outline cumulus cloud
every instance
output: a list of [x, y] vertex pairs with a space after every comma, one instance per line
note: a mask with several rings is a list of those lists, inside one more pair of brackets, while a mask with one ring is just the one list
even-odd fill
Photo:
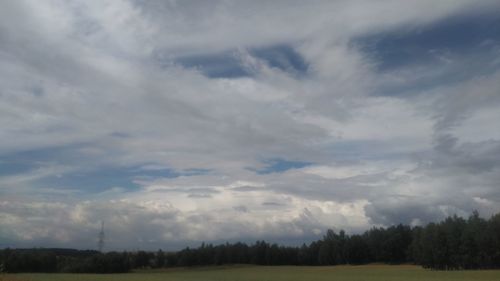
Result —
[[[25, 1], [2, 1], [0, 9], [0, 227], [3, 246], [44, 246], [93, 247], [101, 219], [105, 221], [109, 249], [176, 247], [206, 241], [273, 239], [277, 241], [298, 241], [314, 239], [328, 227], [358, 232], [375, 225], [428, 222], [453, 214], [466, 215], [476, 208], [486, 215], [499, 211], [499, 133], [494, 129], [500, 106], [499, 63], [500, 37], [478, 21], [498, 22], [498, 1], [333, 1], [213, 2], [193, 1]], [[474, 34], [474, 41], [463, 37], [440, 38], [441, 34]], [[448, 32], [458, 25], [465, 28], [459, 33]]]

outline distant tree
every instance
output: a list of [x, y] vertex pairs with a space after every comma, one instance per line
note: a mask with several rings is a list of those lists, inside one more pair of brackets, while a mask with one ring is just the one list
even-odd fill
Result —
[[354, 235], [349, 238], [346, 251], [348, 255], [347, 258], [349, 264], [362, 264], [366, 263], [370, 261], [369, 250], [368, 245], [361, 235]]
[[134, 256], [133, 260], [133, 264], [134, 268], [142, 268], [149, 267], [150, 265], [150, 254], [144, 251], [138, 251]]
[[166, 257], [164, 253], [160, 248], [156, 253], [155, 257], [154, 266], [154, 267], [158, 268], [165, 267]]
[[383, 228], [373, 228], [361, 234], [348, 235], [342, 230], [338, 233], [329, 229], [320, 240], [297, 247], [287, 247], [260, 241], [250, 245], [240, 242], [233, 244], [227, 243], [215, 246], [203, 243], [197, 248], [186, 248], [177, 252], [149, 251], [100, 253], [96, 251], [83, 251], [71, 249], [0, 249], [0, 269], [6, 272], [48, 272], [103, 273], [126, 272], [133, 268], [214, 265], [245, 263], [264, 265], [315, 265], [360, 264], [375, 262], [395, 263], [412, 262], [426, 268], [442, 270], [500, 268], [500, 214], [495, 215], [487, 220], [480, 217], [478, 212], [473, 212], [467, 220], [453, 215], [440, 222], [412, 228], [402, 224]]

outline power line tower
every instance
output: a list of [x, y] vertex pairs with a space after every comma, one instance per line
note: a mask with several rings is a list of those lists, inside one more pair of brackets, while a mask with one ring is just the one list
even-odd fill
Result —
[[104, 233], [104, 223], [102, 220], [101, 225], [101, 229], [98, 235], [98, 251], [101, 252], [103, 251], [104, 245], [105, 234]]

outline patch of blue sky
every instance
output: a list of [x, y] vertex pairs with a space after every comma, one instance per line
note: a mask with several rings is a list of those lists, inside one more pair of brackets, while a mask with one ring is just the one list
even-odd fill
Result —
[[57, 158], [57, 163], [66, 164], [69, 162], [68, 156], [69, 157], [68, 151], [74, 149], [73, 145], [65, 147], [36, 149], [23, 151], [20, 151], [7, 154], [1, 155], [0, 160], [0, 176], [6, 176], [16, 174], [26, 173], [54, 162]]
[[8, 161], [4, 160], [0, 160], [0, 177], [3, 176], [7, 176], [15, 174], [19, 174], [28, 172], [32, 170], [37, 166], [33, 163], [20, 160], [14, 160]]
[[36, 86], [32, 88], [32, 94], [37, 97], [40, 97], [44, 95], [45, 93], [44, 89], [40, 86]]
[[256, 48], [251, 50], [250, 53], [255, 56], [267, 62], [269, 66], [277, 68], [287, 72], [299, 75], [304, 75], [308, 70], [308, 65], [304, 58], [291, 47], [292, 46], [282, 44], [284, 45], [278, 45], [265, 48]]
[[435, 55], [440, 52], [444, 54], [468, 54], [483, 51], [488, 48], [488, 42], [495, 42], [500, 43], [500, 14], [479, 14], [456, 16], [428, 26], [417, 28], [406, 28], [358, 38], [352, 42], [362, 50], [377, 61], [377, 66], [380, 71], [389, 70], [411, 64], [437, 62], [439, 58]]
[[199, 55], [179, 58], [175, 59], [175, 63], [179, 64], [186, 68], [196, 69], [206, 76], [212, 78], [233, 78], [249, 76], [252, 74], [242, 66], [235, 52], [231, 50], [231, 52], [207, 55]]
[[178, 172], [180, 176], [190, 176], [205, 175], [213, 171], [210, 169], [194, 168], [190, 168], [192, 169], [187, 169], [183, 170], [180, 172]]
[[91, 171], [80, 171], [59, 175], [55, 175], [45, 178], [39, 182], [39, 184], [55, 188], [64, 188], [85, 190], [87, 192], [101, 192], [113, 188], [119, 187], [128, 190], [132, 190], [138, 187], [133, 181], [134, 178], [130, 171], [114, 168], [102, 168], [102, 169]]
[[408, 152], [393, 148], [394, 144], [379, 140], [351, 140], [347, 141], [338, 141], [324, 148], [324, 152], [329, 154], [332, 160], [338, 163], [349, 164], [359, 163], [361, 161], [393, 160], [406, 159], [414, 153], [416, 152], [412, 151]]
[[141, 169], [141, 165], [125, 167], [96, 165], [77, 152], [80, 145], [67, 146], [54, 148], [48, 148], [18, 152], [2, 156], [0, 159], [0, 176], [7, 176], [28, 174], [47, 167], [54, 166], [65, 166], [74, 167], [76, 170], [67, 171], [60, 173], [49, 174], [37, 180], [35, 184], [42, 187], [61, 189], [75, 189], [84, 190], [90, 192], [101, 192], [111, 188], [119, 187], [128, 190], [134, 190], [139, 187], [135, 182], [136, 179], [172, 178], [183, 176], [192, 176], [210, 173], [212, 170], [194, 168], [177, 171], [173, 169], [166, 168], [156, 169]]
[[377, 70], [381, 73], [389, 73], [407, 69], [418, 72], [411, 76], [402, 83], [387, 83], [373, 89], [372, 95], [394, 96], [421, 93], [438, 86], [457, 83], [474, 77], [491, 74], [499, 69], [498, 57], [500, 48], [500, 14], [477, 15], [457, 16], [426, 27], [394, 30], [380, 34], [376, 34], [355, 39], [352, 43], [358, 47], [370, 58], [374, 61]]
[[165, 178], [187, 177], [192, 176], [205, 175], [213, 171], [209, 169], [193, 168], [181, 170], [177, 170], [165, 168], [145, 169], [142, 166], [131, 169], [132, 173], [131, 174], [136, 178], [144, 179]]
[[8, 153], [1, 156], [2, 162], [10, 162], [21, 161], [25, 162], [42, 161], [50, 159], [55, 157], [57, 158], [63, 154], [66, 154], [63, 152], [74, 148], [77, 146], [61, 146], [59, 147], [50, 147], [37, 149], [33, 149]]
[[54, 188], [65, 188], [85, 190], [87, 192], [101, 192], [109, 189], [118, 187], [127, 190], [135, 190], [140, 186], [134, 182], [137, 179], [173, 178], [183, 175], [183, 174], [170, 169], [141, 170], [136, 167], [100, 167], [93, 170], [86, 169], [60, 175], [54, 175], [43, 179], [40, 184]]
[[272, 159], [268, 159], [262, 162], [266, 165], [262, 168], [257, 169], [251, 168], [248, 169], [257, 173], [257, 174], [261, 174], [280, 173], [293, 169], [299, 169], [308, 166], [312, 165], [314, 163], [302, 161], [295, 161], [287, 160], [279, 158], [276, 158]]
[[[396, 96], [401, 95], [406, 96], [419, 93], [423, 93], [427, 90], [444, 85], [449, 85], [462, 82], [472, 78], [491, 74], [500, 69], [500, 64], [491, 63], [495, 59], [482, 53], [477, 53], [479, 54], [464, 58], [457, 58], [458, 61], [454, 62], [449, 65], [442, 67], [439, 71], [430, 73], [414, 73], [416, 74], [403, 82], [405, 83], [395, 83], [381, 84], [379, 88], [374, 88], [372, 93], [373, 95], [388, 96]], [[440, 68], [437, 64], [434, 68]]]
[[[174, 59], [174, 63], [182, 65], [183, 67], [196, 69], [206, 76], [212, 78], [235, 78], [252, 76], [252, 72], [243, 65], [235, 49], [221, 53], [213, 54], [206, 54], [183, 57]], [[296, 76], [305, 75], [308, 69], [308, 65], [302, 56], [294, 50], [291, 46], [285, 45], [275, 45], [273, 46], [258, 48], [250, 48], [248, 51], [251, 55], [266, 62], [271, 67], [277, 68], [290, 74]]]

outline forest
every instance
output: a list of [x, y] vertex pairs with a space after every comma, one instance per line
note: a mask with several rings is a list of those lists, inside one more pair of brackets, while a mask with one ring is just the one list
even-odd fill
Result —
[[401, 264], [406, 263], [416, 264], [428, 269], [439, 270], [488, 269], [500, 268], [500, 213], [487, 219], [481, 218], [477, 212], [473, 212], [467, 219], [456, 216], [449, 217], [438, 223], [430, 223], [424, 226], [393, 225], [387, 228], [375, 227], [361, 234], [348, 235], [345, 231], [328, 230], [322, 239], [299, 247], [285, 246], [258, 241], [250, 245], [242, 242], [216, 245], [202, 243], [198, 248], [187, 248], [174, 252], [160, 250], [153, 252], [140, 251], [132, 252], [111, 252], [101, 253], [93, 250], [51, 249], [40, 248], [30, 249], [0, 249], [0, 272], [39, 272], [112, 273], [127, 272], [133, 269], [148, 268], [180, 267], [234, 264], [277, 265], [309, 265], [313, 266], [350, 264], [355, 265], [371, 263]]

